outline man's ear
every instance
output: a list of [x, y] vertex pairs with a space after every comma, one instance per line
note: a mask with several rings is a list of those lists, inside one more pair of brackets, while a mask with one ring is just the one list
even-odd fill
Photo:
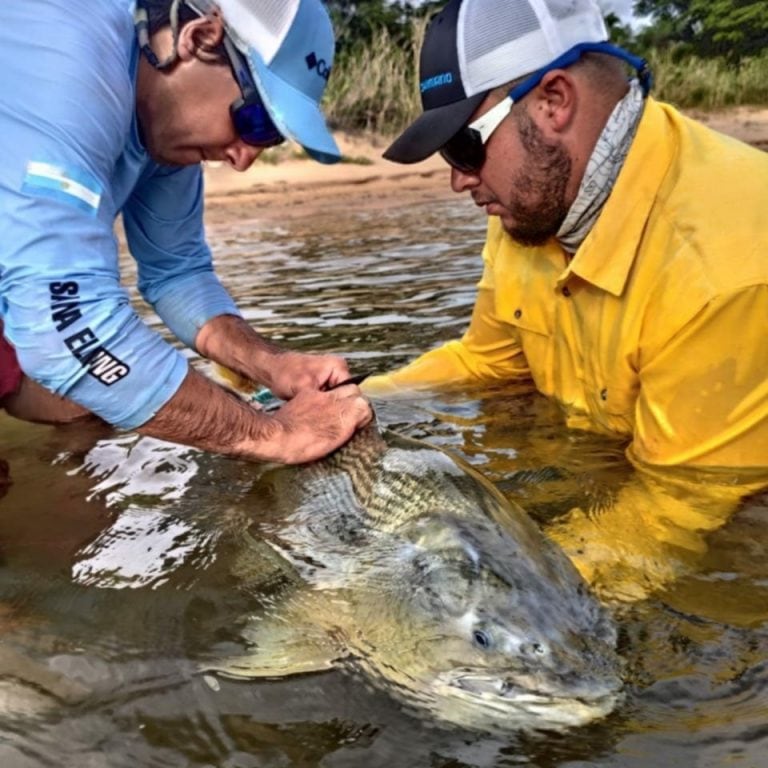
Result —
[[220, 15], [215, 12], [187, 22], [180, 28], [177, 49], [179, 59], [186, 61], [196, 58], [202, 61], [217, 61], [220, 57], [216, 50], [223, 40], [224, 32], [224, 26]]
[[542, 127], [546, 126], [553, 134], [563, 133], [571, 126], [576, 111], [577, 95], [577, 87], [571, 73], [563, 69], [557, 69], [549, 72], [544, 76], [535, 90], [535, 103], [534, 108], [538, 118], [537, 122]]

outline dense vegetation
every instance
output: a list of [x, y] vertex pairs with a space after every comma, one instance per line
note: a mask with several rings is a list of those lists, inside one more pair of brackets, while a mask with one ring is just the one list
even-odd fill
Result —
[[[768, 0], [635, 0], [635, 12], [645, 23], [634, 30], [609, 12], [606, 16], [612, 40], [650, 59], [655, 77], [654, 95], [683, 107], [714, 108], [739, 104], [768, 105]], [[338, 36], [337, 59], [328, 90], [328, 112], [335, 127], [393, 133], [419, 113], [418, 82], [418, 54], [428, 18], [444, 4], [443, 0], [411, 3], [402, 0], [327, 0]]]

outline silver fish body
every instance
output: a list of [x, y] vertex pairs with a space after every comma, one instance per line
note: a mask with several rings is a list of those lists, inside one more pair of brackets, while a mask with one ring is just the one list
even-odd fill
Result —
[[577, 726], [610, 713], [621, 696], [621, 663], [616, 651], [616, 627], [565, 555], [545, 537], [529, 517], [467, 464], [428, 444], [369, 427], [329, 458], [298, 468], [281, 467], [265, 473], [254, 493], [274, 511], [250, 523], [245, 559], [264, 556], [265, 546], [296, 587], [253, 616], [244, 634], [249, 647], [242, 655], [211, 666], [227, 676], [266, 677], [318, 670], [341, 664], [351, 667], [408, 704], [440, 721], [480, 730], [547, 729]]

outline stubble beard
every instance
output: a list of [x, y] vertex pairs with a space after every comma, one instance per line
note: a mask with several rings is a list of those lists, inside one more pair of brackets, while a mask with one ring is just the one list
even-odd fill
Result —
[[504, 228], [514, 240], [525, 246], [540, 246], [557, 234], [569, 210], [569, 206], [566, 202], [566, 189], [571, 174], [572, 162], [569, 154], [560, 142], [548, 142], [539, 128], [527, 112], [522, 111], [517, 117], [518, 129], [522, 145], [527, 154], [524, 167], [513, 177], [508, 208], [515, 222]]

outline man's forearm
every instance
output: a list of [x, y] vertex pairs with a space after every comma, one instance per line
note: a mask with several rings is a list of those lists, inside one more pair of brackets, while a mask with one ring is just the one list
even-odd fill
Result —
[[280, 424], [191, 368], [178, 392], [158, 411], [155, 416], [139, 428], [138, 432], [165, 440], [190, 445], [203, 450], [234, 456], [267, 461], [281, 461], [277, 447]]
[[271, 343], [259, 334], [242, 318], [234, 315], [220, 315], [209, 320], [199, 331], [196, 340], [196, 347], [199, 353], [205, 357], [221, 364], [248, 379], [269, 386], [273, 369], [274, 360], [282, 351], [279, 347]]

